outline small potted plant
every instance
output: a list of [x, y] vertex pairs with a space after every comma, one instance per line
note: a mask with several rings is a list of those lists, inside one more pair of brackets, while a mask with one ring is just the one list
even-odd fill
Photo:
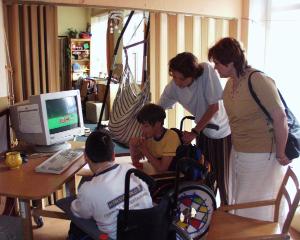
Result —
[[77, 38], [78, 31], [77, 30], [72, 28], [68, 28], [67, 31], [68, 37], [71, 38]]

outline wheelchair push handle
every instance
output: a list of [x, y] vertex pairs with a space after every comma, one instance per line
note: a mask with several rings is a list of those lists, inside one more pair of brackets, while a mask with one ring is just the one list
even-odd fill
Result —
[[[195, 120], [195, 117], [193, 116], [186, 116], [184, 117], [183, 117], [180, 123], [180, 131], [183, 131], [183, 124], [186, 119], [193, 120]], [[205, 128], [208, 128], [213, 129], [218, 131], [219, 130], [219, 126], [215, 124], [211, 123], [208, 123]]]
[[193, 120], [195, 120], [195, 117], [193, 116], [187, 116], [183, 117], [180, 123], [180, 131], [184, 130], [183, 129], [183, 124], [186, 119]]
[[130, 195], [129, 197], [130, 187], [130, 177], [132, 173], [138, 177], [145, 182], [146, 182], [150, 189], [155, 187], [155, 181], [154, 179], [138, 169], [132, 168], [127, 171], [125, 178], [125, 185], [124, 202], [124, 206], [125, 224], [126, 227], [128, 220], [129, 205], [129, 201]]

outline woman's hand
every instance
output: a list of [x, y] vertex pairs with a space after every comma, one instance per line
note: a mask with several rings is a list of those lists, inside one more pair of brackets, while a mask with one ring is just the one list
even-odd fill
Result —
[[183, 134], [182, 139], [184, 143], [184, 144], [188, 144], [192, 142], [192, 140], [196, 138], [196, 134], [192, 132], [190, 132], [184, 131]]
[[276, 157], [277, 160], [280, 164], [284, 166], [289, 164], [293, 161], [291, 160], [290, 160], [285, 156], [287, 155], [284, 155], [280, 157]]

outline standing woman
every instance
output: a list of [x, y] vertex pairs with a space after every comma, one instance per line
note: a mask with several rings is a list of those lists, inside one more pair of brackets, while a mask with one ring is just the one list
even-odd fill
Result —
[[[219, 73], [221, 77], [228, 78], [224, 91], [224, 105], [227, 112], [232, 133], [232, 143], [233, 147], [231, 152], [229, 176], [229, 203], [231, 204], [263, 200], [268, 199], [273, 199], [276, 195], [282, 180], [283, 172], [283, 165], [290, 163], [285, 154], [285, 148], [288, 130], [286, 116], [275, 84], [273, 80], [260, 72], [253, 73], [251, 77], [251, 81], [254, 90], [263, 105], [271, 115], [274, 122], [270, 123], [267, 118], [253, 98], [249, 91], [248, 82], [249, 75], [255, 70], [248, 65], [245, 55], [238, 41], [233, 38], [223, 38], [208, 50], [208, 60], [215, 62], [215, 68]], [[236, 214], [247, 217], [264, 220], [271, 220], [273, 216], [272, 207], [262, 207], [257, 208], [237, 210]]]
[[[185, 109], [195, 116], [196, 126], [189, 132], [185, 131], [183, 135], [183, 142], [189, 143], [198, 136], [197, 142], [203, 148], [205, 157], [212, 164], [212, 173], [208, 183], [215, 191], [219, 188], [222, 205], [227, 203], [228, 163], [231, 147], [230, 134], [230, 130], [226, 113], [222, 102], [223, 90], [216, 72], [209, 63], [204, 63], [199, 64], [197, 59], [192, 53], [184, 52], [177, 55], [169, 61], [169, 74], [173, 79], [165, 88], [160, 98], [159, 103], [164, 109], [171, 109], [176, 102], [181, 104]], [[220, 129], [205, 128], [208, 123], [217, 125]]]

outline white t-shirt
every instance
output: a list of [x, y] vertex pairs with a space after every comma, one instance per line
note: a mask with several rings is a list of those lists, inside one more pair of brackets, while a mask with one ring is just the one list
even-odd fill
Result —
[[173, 107], [176, 102], [180, 103], [185, 109], [195, 116], [195, 121], [197, 124], [207, 110], [209, 105], [219, 103], [219, 109], [212, 118], [209, 123], [215, 124], [219, 126], [219, 130], [209, 129], [211, 128], [206, 128], [202, 131], [206, 136], [210, 138], [217, 139], [224, 138], [230, 134], [230, 129], [226, 112], [222, 101], [223, 95], [223, 90], [218, 77], [215, 71], [210, 64], [206, 63], [202, 63], [204, 70], [202, 75], [193, 81], [193, 82], [190, 86], [183, 88], [178, 87], [173, 80], [166, 86], [161, 96], [159, 101], [159, 105], [165, 109], [169, 109]]
[[[124, 209], [124, 191], [125, 177], [126, 173], [129, 169], [134, 168], [131, 164], [117, 164], [95, 176], [89, 181], [85, 182], [80, 186], [77, 197], [71, 204], [71, 210], [75, 216], [87, 219], [92, 218], [96, 221], [99, 230], [108, 234], [111, 239], [116, 239], [117, 225], [117, 216], [120, 209]], [[152, 207], [152, 199], [149, 192], [147, 184], [133, 174], [131, 174], [130, 190], [133, 194], [130, 199], [130, 209], [143, 209]]]

